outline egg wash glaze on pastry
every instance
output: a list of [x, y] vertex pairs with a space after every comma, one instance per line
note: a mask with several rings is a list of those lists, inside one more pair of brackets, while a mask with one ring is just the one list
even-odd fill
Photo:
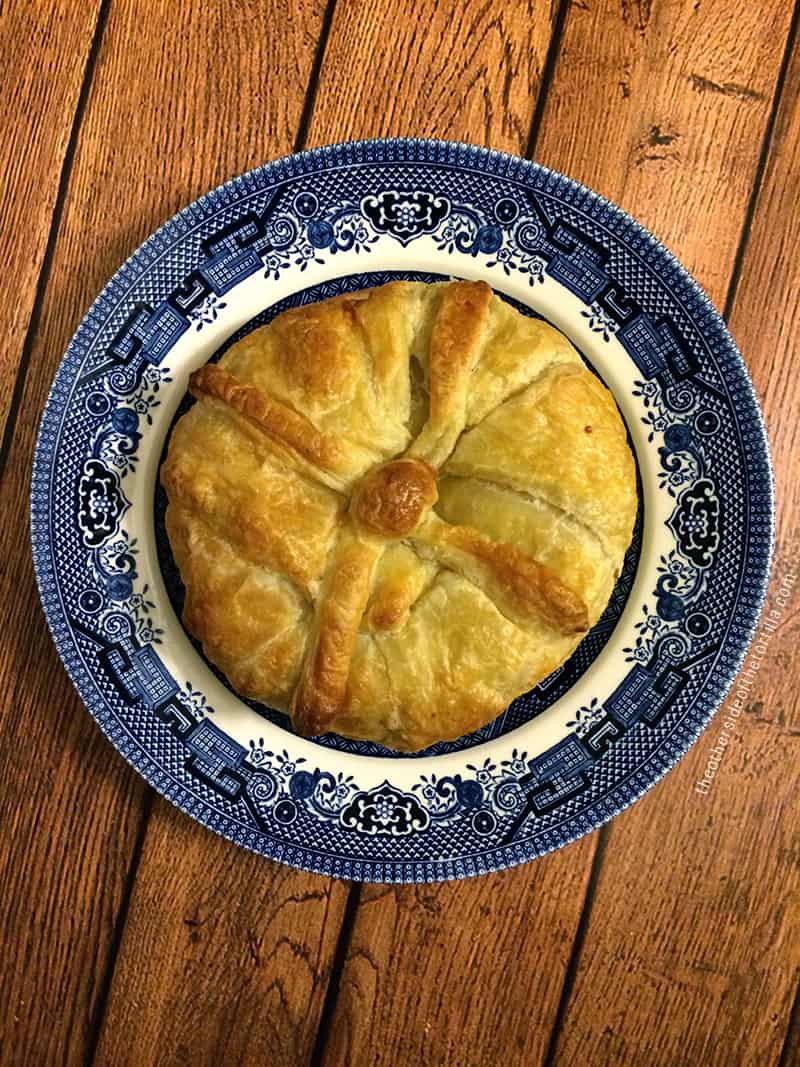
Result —
[[197, 402], [175, 426], [161, 477], [169, 500], [165, 526], [185, 588], [184, 623], [239, 693], [289, 713], [295, 729], [310, 736], [332, 731], [410, 752], [479, 728], [565, 661], [606, 607], [631, 537], [637, 503], [633, 460], [614, 400], [563, 335], [546, 323], [521, 315], [480, 282], [399, 282], [286, 311], [230, 348], [218, 365], [207, 365], [193, 374], [189, 386]]

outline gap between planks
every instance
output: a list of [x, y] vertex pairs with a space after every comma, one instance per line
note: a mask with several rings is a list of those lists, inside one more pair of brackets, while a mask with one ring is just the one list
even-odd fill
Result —
[[768, 159], [772, 145], [776, 123], [790, 61], [797, 40], [798, 26], [800, 22], [800, 0], [796, 0], [782, 59], [776, 79], [771, 106], [762, 139], [758, 161], [756, 166], [751, 190], [732, 267], [731, 277], [722, 312], [722, 316], [726, 323], [730, 320], [738, 291], [744, 257], [750, 236]]
[[0, 482], [3, 477], [18, 417], [23, 390], [46, 291], [50, 278], [53, 258], [71, 176], [79, 132], [81, 127], [112, 0], [101, 0], [93, 38], [88, 55], [58, 182], [58, 188], [43, 258], [37, 281], [34, 301], [20, 356], [0, 448]]

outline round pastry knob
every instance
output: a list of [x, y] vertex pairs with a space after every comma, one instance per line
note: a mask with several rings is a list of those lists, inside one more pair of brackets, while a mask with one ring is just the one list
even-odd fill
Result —
[[418, 525], [424, 514], [437, 500], [436, 473], [432, 467], [422, 460], [410, 457], [393, 460], [376, 468], [366, 475], [354, 495], [352, 506], [353, 513], [360, 526], [385, 537], [404, 537], [411, 533]]

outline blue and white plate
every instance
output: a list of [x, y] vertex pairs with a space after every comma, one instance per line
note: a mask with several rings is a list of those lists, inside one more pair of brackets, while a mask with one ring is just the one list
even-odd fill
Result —
[[[751, 383], [726, 327], [691, 277], [652, 236], [616, 207], [569, 179], [518, 158], [465, 145], [417, 139], [348, 143], [292, 156], [245, 174], [197, 201], [159, 229], [113, 277], [83, 320], [63, 359], [43, 415], [31, 488], [33, 553], [42, 600], [57, 648], [82, 698], [110, 741], [157, 790], [204, 825], [268, 857], [321, 873], [362, 880], [423, 881], [462, 877], [511, 866], [563, 845], [614, 816], [648, 789], [679, 759], [712, 717], [744, 656], [764, 595], [771, 551], [773, 501], [768, 447]], [[182, 589], [166, 541], [157, 471], [191, 371], [282, 309], [397, 278], [452, 277], [484, 279], [515, 305], [564, 331], [614, 393], [628, 428], [639, 469], [641, 506], [634, 541], [609, 609], [566, 664], [478, 732], [411, 757], [331, 735], [314, 741], [295, 736], [285, 716], [236, 696], [181, 627]]]

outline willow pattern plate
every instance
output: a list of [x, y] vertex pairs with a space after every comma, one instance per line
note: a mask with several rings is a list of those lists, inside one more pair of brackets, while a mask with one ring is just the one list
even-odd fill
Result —
[[[567, 178], [509, 155], [442, 141], [390, 140], [343, 144], [295, 155], [245, 174], [193, 203], [150, 237], [109, 282], [78, 328], [56, 376], [41, 424], [32, 484], [32, 547], [42, 602], [59, 652], [86, 706], [114, 746], [163, 795], [207, 827], [270, 858], [326, 874], [362, 880], [419, 881], [463, 877], [510, 866], [559, 847], [612, 817], [646, 791], [683, 755], [715, 711], [741, 662], [763, 601], [772, 543], [772, 483], [763, 425], [747, 373], [724, 324], [690, 276], [653, 237], [616, 207]], [[568, 662], [485, 728], [409, 757], [332, 735], [313, 740], [297, 737], [282, 714], [238, 698], [205, 660], [178, 620], [183, 593], [164, 533], [158, 468], [192, 370], [286, 307], [402, 277], [429, 280], [449, 276], [484, 279], [524, 312], [544, 317], [568, 335], [613, 392], [626, 421], [639, 470], [640, 510], [633, 543], [608, 610]]]

